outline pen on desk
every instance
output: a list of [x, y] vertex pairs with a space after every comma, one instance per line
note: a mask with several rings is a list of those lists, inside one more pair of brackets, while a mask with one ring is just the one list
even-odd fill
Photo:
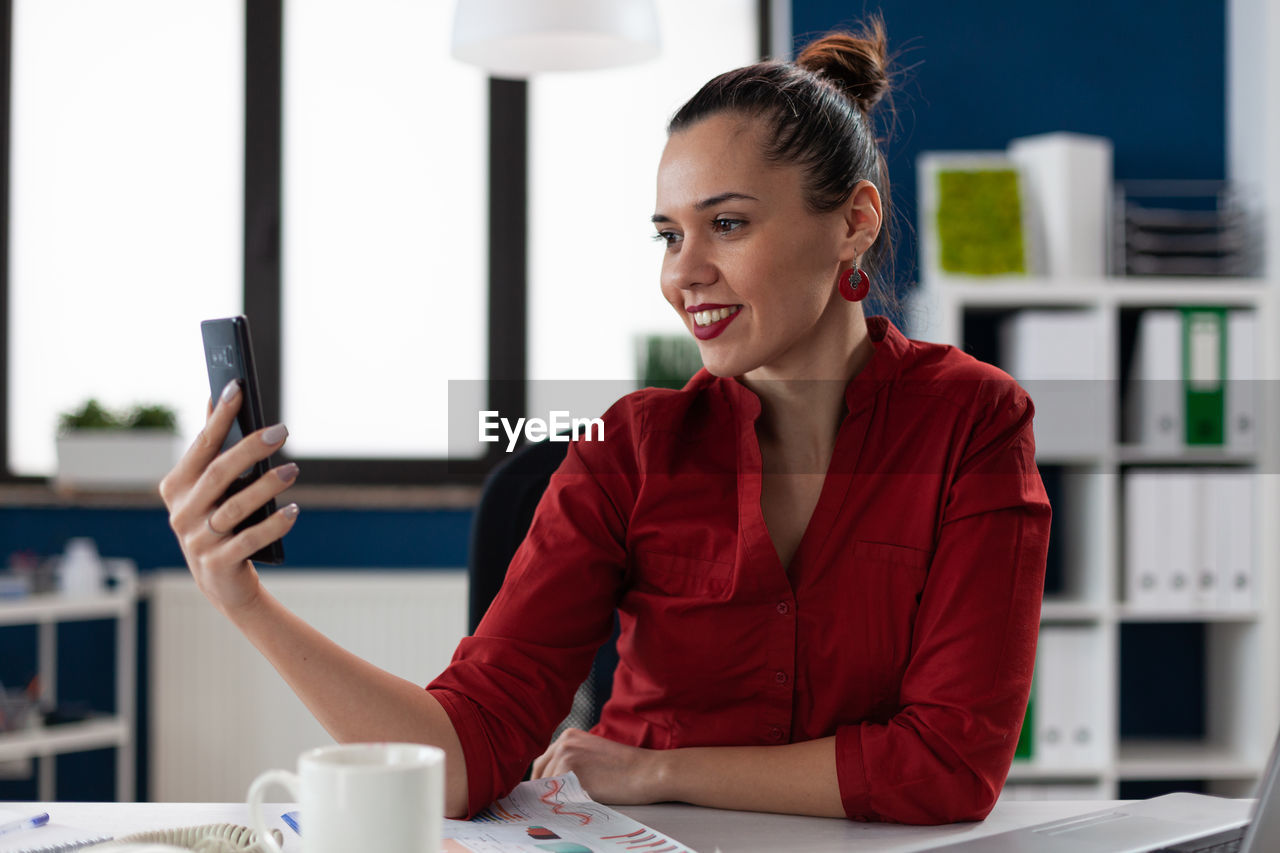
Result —
[[36, 828], [47, 824], [50, 818], [48, 812], [39, 814], [0, 825], [0, 835], [23, 830]]

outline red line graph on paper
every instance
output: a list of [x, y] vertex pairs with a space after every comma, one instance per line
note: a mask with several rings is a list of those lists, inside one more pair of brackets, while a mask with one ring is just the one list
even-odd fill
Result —
[[627, 850], [637, 850], [646, 853], [688, 853], [690, 852], [674, 844], [647, 828], [641, 828], [630, 833], [600, 837], [602, 841], [611, 841]]
[[630, 833], [601, 837], [601, 841], [613, 841], [617, 844], [624, 846], [626, 850], [639, 850], [645, 853], [666, 853], [680, 849], [665, 839], [660, 837], [654, 832], [646, 828], [642, 828]]
[[592, 822], [592, 816], [586, 813], [567, 811], [562, 803], [554, 800], [563, 788], [562, 780], [554, 779], [549, 779], [546, 784], [547, 789], [539, 798], [543, 803], [551, 808], [554, 814], [567, 817], [576, 817], [580, 819], [580, 825], [585, 826]]

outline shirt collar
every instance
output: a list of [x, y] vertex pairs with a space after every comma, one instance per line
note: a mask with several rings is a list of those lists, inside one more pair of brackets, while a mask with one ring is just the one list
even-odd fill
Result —
[[859, 373], [854, 376], [845, 388], [846, 407], [850, 413], [856, 412], [870, 403], [879, 386], [893, 379], [900, 370], [903, 359], [910, 346], [910, 342], [886, 316], [874, 316], [866, 319], [868, 335], [874, 350], [871, 358]]
[[[898, 374], [903, 359], [910, 347], [910, 342], [886, 316], [873, 316], [866, 319], [868, 337], [874, 348], [871, 358], [847, 385], [845, 391], [846, 407], [851, 414], [870, 404], [878, 387]], [[735, 378], [713, 377], [703, 368], [690, 384], [712, 382], [728, 400], [738, 416], [754, 422], [761, 414], [761, 405], [757, 396]]]

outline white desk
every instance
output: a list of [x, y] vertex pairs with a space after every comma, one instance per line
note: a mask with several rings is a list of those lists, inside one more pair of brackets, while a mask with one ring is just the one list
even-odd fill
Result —
[[[717, 810], [676, 804], [616, 808], [617, 810], [666, 834], [701, 853], [759, 853], [783, 850], [798, 853], [829, 853], [853, 851], [917, 851], [945, 841], [962, 840], [1105, 808], [1112, 803], [1093, 801], [1061, 802], [1014, 802], [999, 803], [985, 822], [931, 827], [906, 826], [855, 822], [841, 819], [814, 818]], [[145, 830], [226, 822], [248, 825], [247, 808], [242, 804], [203, 803], [189, 804], [48, 803], [25, 804], [50, 813], [51, 821], [120, 836]], [[267, 804], [267, 813], [284, 835], [286, 853], [301, 853], [300, 838], [277, 816], [296, 807], [288, 804]], [[22, 804], [5, 803], [5, 807], [25, 808]]]

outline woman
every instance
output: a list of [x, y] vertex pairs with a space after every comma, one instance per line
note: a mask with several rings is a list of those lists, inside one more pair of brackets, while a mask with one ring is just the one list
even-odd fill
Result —
[[[160, 487], [197, 585], [269, 659], [335, 739], [431, 742], [447, 751], [447, 814], [472, 814], [515, 785], [532, 758], [535, 777], [574, 770], [593, 797], [616, 804], [679, 800], [712, 806], [918, 823], [979, 819], [989, 811], [1007, 774], [1030, 689], [1050, 512], [1034, 462], [1030, 400], [1007, 376], [948, 347], [908, 341], [885, 318], [863, 318], [870, 270], [888, 255], [887, 175], [867, 115], [888, 87], [883, 26], [877, 19], [866, 36], [834, 35], [809, 46], [794, 65], [764, 62], [709, 82], [673, 119], [659, 170], [654, 224], [665, 247], [661, 288], [699, 344], [705, 367], [682, 391], [645, 390], [621, 399], [605, 416], [605, 442], [576, 442], [548, 488], [498, 597], [474, 636], [462, 641], [449, 668], [425, 690], [349, 655], [290, 613], [262, 588], [246, 555], [291, 529], [296, 505], [235, 536], [224, 533], [297, 475], [286, 465], [220, 507], [215, 501], [238, 472], [282, 446], [283, 428], [248, 437], [221, 457], [216, 454], [239, 403], [234, 387], [225, 392], [200, 438]], [[622, 628], [614, 693], [593, 733], [570, 730], [548, 748], [546, 743], [610, 629], [616, 609]]]

